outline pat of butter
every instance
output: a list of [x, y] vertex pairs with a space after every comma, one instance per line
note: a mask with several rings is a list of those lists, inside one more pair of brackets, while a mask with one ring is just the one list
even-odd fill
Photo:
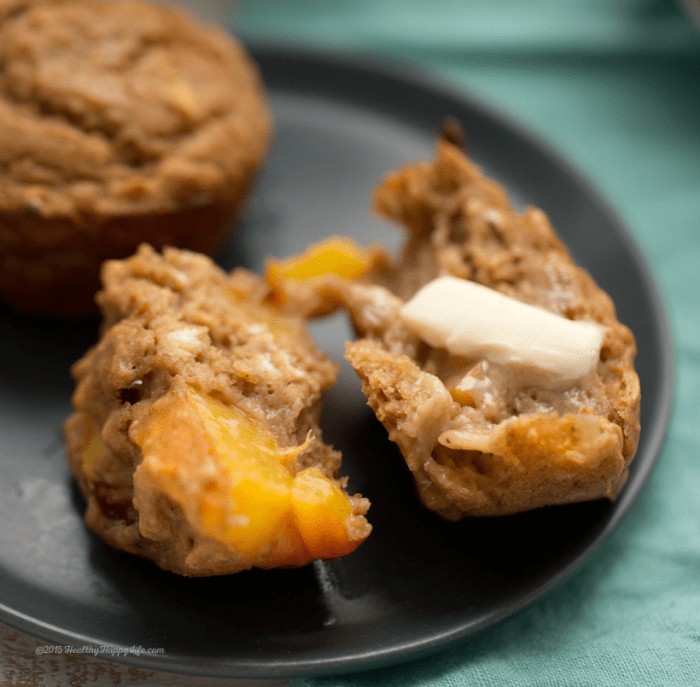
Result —
[[560, 382], [577, 380], [587, 375], [597, 365], [605, 332], [605, 327], [592, 322], [574, 321], [535, 306], [527, 304], [471, 281], [444, 275], [432, 281], [418, 291], [400, 310], [400, 317], [407, 327], [432, 346], [446, 348], [451, 354], [468, 357], [479, 356], [496, 363], [523, 365], [554, 377]]

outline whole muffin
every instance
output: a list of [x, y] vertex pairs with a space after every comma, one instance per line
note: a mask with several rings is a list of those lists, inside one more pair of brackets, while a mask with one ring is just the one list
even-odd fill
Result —
[[32, 312], [77, 316], [96, 310], [93, 297], [99, 286], [99, 266], [105, 259], [127, 257], [144, 241], [156, 247], [173, 245], [210, 254], [219, 246], [234, 222], [269, 146], [272, 124], [260, 75], [244, 49], [223, 30], [204, 25], [178, 11], [137, 0], [0, 0], [0, 297], [16, 307]]

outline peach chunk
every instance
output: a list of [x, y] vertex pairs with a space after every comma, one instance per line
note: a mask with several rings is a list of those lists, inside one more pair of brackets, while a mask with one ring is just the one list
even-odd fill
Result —
[[232, 547], [257, 567], [286, 567], [304, 565], [316, 559], [337, 558], [354, 550], [368, 535], [370, 526], [356, 528], [357, 518], [365, 519], [354, 512], [351, 498], [333, 481], [324, 476], [316, 467], [293, 474], [297, 455], [308, 446], [309, 442], [290, 448], [281, 448], [267, 426], [233, 406], [228, 406], [210, 397], [189, 389], [178, 394], [169, 394], [155, 403], [147, 420], [132, 428], [130, 435], [143, 451], [143, 460], [137, 469], [134, 481], [136, 491], [139, 484], [155, 485], [183, 508], [185, 516], [194, 529]]
[[317, 468], [310, 467], [302, 471], [295, 476], [292, 488], [292, 500], [296, 525], [302, 537], [306, 548], [314, 558], [337, 558], [350, 553], [357, 545], [354, 540], [348, 537], [348, 524], [353, 515], [352, 508], [339, 486], [325, 477]]
[[270, 260], [266, 267], [266, 278], [273, 287], [284, 279], [303, 281], [327, 274], [334, 274], [345, 279], [354, 279], [363, 275], [369, 266], [368, 254], [350, 238], [334, 236], [309, 246], [304, 253], [280, 260]]
[[283, 305], [293, 301], [296, 309], [301, 308], [305, 316], [319, 317], [335, 310], [340, 303], [336, 293], [337, 280], [356, 280], [387, 260], [383, 250], [377, 246], [362, 248], [351, 238], [334, 236], [307, 247], [305, 252], [280, 260], [271, 259], [265, 265], [265, 277], [270, 287], [269, 301], [276, 305]]

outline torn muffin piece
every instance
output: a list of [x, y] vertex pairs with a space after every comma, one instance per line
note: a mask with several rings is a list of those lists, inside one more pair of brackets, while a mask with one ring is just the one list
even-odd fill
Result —
[[77, 383], [73, 399], [75, 411], [64, 425], [69, 462], [87, 502], [86, 523], [111, 546], [151, 560], [162, 568], [188, 577], [227, 574], [251, 568], [295, 567], [348, 554], [363, 542], [372, 528], [364, 517], [370, 502], [345, 491], [345, 480], [337, 478], [341, 455], [322, 441], [319, 425], [321, 393], [334, 382], [338, 367], [316, 348], [301, 318], [284, 315], [264, 301], [269, 291], [260, 277], [241, 269], [226, 274], [204, 255], [169, 248], [161, 254], [144, 244], [132, 258], [107, 262], [103, 269], [104, 288], [97, 297], [104, 316], [100, 341], [71, 369]]
[[[604, 498], [615, 500], [624, 486], [639, 437], [640, 384], [634, 368], [636, 345], [632, 332], [617, 320], [613, 301], [573, 259], [542, 211], [531, 207], [521, 213], [513, 207], [501, 185], [488, 178], [456, 147], [441, 139], [434, 161], [409, 165], [387, 176], [374, 195], [376, 213], [403, 226], [408, 234], [401, 254], [389, 268], [386, 263], [353, 280], [328, 277], [325, 285], [349, 311], [358, 339], [347, 344], [346, 356], [361, 379], [368, 402], [404, 456], [423, 504], [447, 519], [510, 514], [544, 506]], [[484, 302], [473, 286], [489, 291]], [[447, 283], [457, 287], [456, 294], [448, 295]], [[489, 295], [507, 303], [495, 306]], [[521, 330], [530, 322], [534, 331]]]

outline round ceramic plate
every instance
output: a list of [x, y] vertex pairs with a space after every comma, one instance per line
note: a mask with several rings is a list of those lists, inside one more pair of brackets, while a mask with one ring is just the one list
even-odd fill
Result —
[[[411, 480], [399, 454], [367, 406], [354, 373], [343, 362], [337, 386], [327, 396], [323, 420], [325, 439], [342, 451], [350, 488], [370, 498], [373, 533], [361, 548], [343, 560], [289, 571], [252, 571], [224, 578], [187, 579], [163, 572], [149, 562], [111, 551], [82, 524], [83, 503], [66, 466], [60, 426], [70, 411], [70, 366], [96, 339], [96, 323], [73, 324], [23, 317], [0, 309], [0, 618], [6, 623], [60, 645], [132, 649], [116, 660], [151, 669], [212, 676], [271, 678], [350, 672], [393, 664], [447, 648], [523, 608], [577, 567], [618, 524], [648, 478], [663, 439], [671, 406], [672, 356], [663, 305], [647, 265], [631, 237], [602, 199], [555, 154], [523, 130], [462, 93], [405, 69], [310, 54], [260, 49], [255, 52], [269, 87], [277, 125], [275, 144], [244, 223], [217, 259], [227, 269], [240, 264], [259, 271], [266, 255], [286, 256], [331, 233], [351, 234], [362, 243], [375, 239], [394, 247], [403, 240], [400, 230], [371, 217], [370, 194], [388, 170], [432, 155], [436, 130], [445, 115], [459, 118], [467, 135], [471, 154], [486, 171], [506, 185], [518, 205], [532, 203], [546, 210], [576, 258], [616, 300], [620, 319], [632, 327], [639, 344], [637, 363], [643, 391], [641, 440], [627, 486], [615, 505], [604, 501], [549, 509], [498, 519], [446, 523], [417, 504]], [[319, 344], [340, 362], [350, 329], [340, 315], [312, 326]]]

